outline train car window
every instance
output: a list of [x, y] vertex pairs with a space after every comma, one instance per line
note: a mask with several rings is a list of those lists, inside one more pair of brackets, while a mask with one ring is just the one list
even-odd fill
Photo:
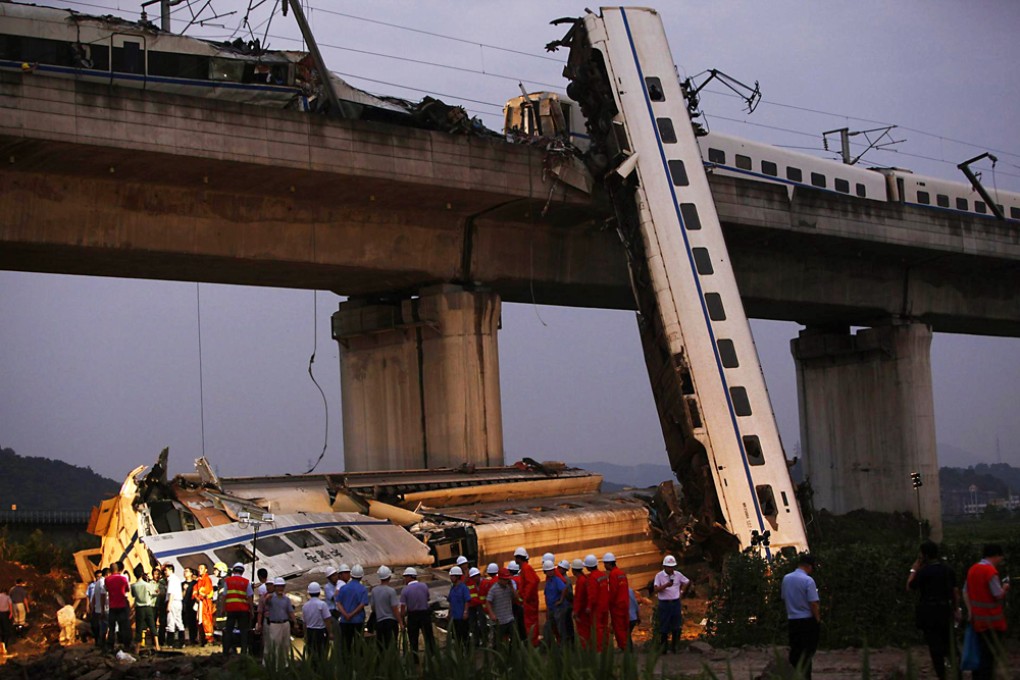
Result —
[[721, 300], [721, 296], [717, 293], [706, 293], [704, 297], [707, 308], [708, 308], [710, 319], [714, 321], [722, 321], [726, 319], [726, 316], [724, 306]]
[[950, 201], [948, 196], [943, 194], [936, 194], [936, 202], [939, 207], [947, 208], [950, 207]]
[[811, 178], [811, 185], [816, 187], [825, 188], [827, 184], [826, 178], [824, 174], [812, 172], [810, 176]]
[[1, 35], [0, 40], [0, 58], [21, 62], [36, 63], [65, 66], [73, 66], [73, 49], [69, 43], [62, 41], [11, 35]]
[[645, 77], [646, 88], [650, 99], [657, 102], [665, 101], [664, 91], [661, 84], [661, 80], [657, 77]]
[[181, 567], [182, 573], [185, 568], [191, 569], [197, 575], [199, 566], [204, 564], [207, 568], [211, 569], [213, 560], [203, 553], [196, 553], [198, 554], [185, 555], [175, 558]]
[[708, 157], [710, 162], [720, 164], [726, 164], [726, 153], [722, 150], [713, 148], [709, 148], [708, 153]]
[[764, 455], [761, 446], [759, 437], [756, 435], [747, 435], [742, 437], [746, 456], [750, 465], [760, 466], [765, 464]]
[[778, 176], [778, 168], [776, 163], [768, 161], [763, 160], [761, 163], [761, 170], [763, 174], [770, 176]]
[[154, 75], [201, 80], [207, 80], [209, 76], [209, 57], [189, 54], [180, 54], [165, 52], [150, 51], [148, 57], [149, 74]]
[[680, 206], [681, 214], [685, 227], [688, 231], [701, 230], [701, 226], [699, 213], [696, 205], [692, 203], [681, 203]]
[[739, 154], [736, 154], [735, 159], [736, 166], [741, 169], [750, 170], [752, 169], [752, 162], [751, 157]]
[[301, 530], [299, 531], [291, 532], [287, 534], [288, 539], [300, 548], [308, 548], [322, 545], [322, 542], [310, 532], [306, 530]]
[[116, 72], [138, 74], [144, 74], [145, 59], [140, 42], [128, 41], [124, 41], [123, 46], [113, 48], [112, 70]]
[[843, 193], [850, 194], [850, 186], [848, 181], [844, 179], [836, 178], [834, 181], [834, 187], [836, 191]]
[[700, 275], [712, 275], [714, 270], [708, 249], [703, 247], [696, 247], [692, 249], [697, 270]]
[[964, 198], [959, 198], [959, 196], [956, 200], [956, 209], [958, 210], [969, 211], [969, 204], [968, 199]]
[[1010, 207], [1010, 217], [1013, 219], [1020, 219], [1020, 208], [1016, 207]]
[[349, 535], [353, 540], [362, 542], [366, 540], [360, 531], [355, 528], [350, 526], [343, 527], [343, 531]]
[[739, 367], [739, 362], [733, 341], [728, 339], [718, 339], [717, 345], [721, 362], [725, 368], [735, 368]]
[[697, 429], [702, 428], [702, 423], [696, 398], [692, 397], [688, 397], [685, 399], [691, 424], [692, 428]]
[[260, 537], [257, 547], [258, 553], [267, 556], [275, 556], [295, 549], [292, 546], [277, 536], [270, 536], [268, 537]]
[[917, 193], [917, 200], [919, 204], [926, 205], [930, 205], [930, 196], [928, 192], [919, 190]]
[[1004, 207], [1000, 204], [996, 204], [999, 210], [1000, 214], [1004, 214]]
[[985, 214], [987, 211], [986, 204], [981, 201], [974, 201], [974, 211], [981, 214]]
[[677, 142], [676, 134], [672, 122], [670, 118], [657, 118], [656, 120], [660, 137], [663, 143], [668, 144], [673, 144]]
[[322, 535], [330, 543], [335, 544], [350, 543], [350, 537], [343, 533], [336, 528], [332, 527], [323, 527], [316, 530], [318, 534]]
[[771, 485], [759, 485], [755, 487], [758, 500], [759, 506], [763, 515], [773, 517], [778, 514], [778, 506], [776, 502], [774, 493]]
[[232, 565], [236, 563], [249, 564], [252, 562], [252, 553], [248, 549], [246, 544], [236, 544], [238, 545], [229, 546], [219, 549], [213, 551], [218, 560], [228, 565]]
[[790, 167], [788, 166], [786, 170], [786, 175], [789, 180], [797, 182], [803, 182], [803, 175], [801, 169], [794, 167]]
[[244, 75], [245, 61], [217, 58], [214, 57], [209, 59], [209, 72], [208, 79], [212, 80], [236, 82], [241, 83]]
[[674, 186], [689, 186], [689, 181], [683, 160], [670, 160], [668, 163], [668, 167]]
[[731, 398], [736, 416], [752, 416], [752, 411], [747, 392], [745, 387], [739, 386], [729, 388]]
[[866, 186], [862, 183], [856, 183], [856, 194], [858, 197], [865, 198], [866, 196]]

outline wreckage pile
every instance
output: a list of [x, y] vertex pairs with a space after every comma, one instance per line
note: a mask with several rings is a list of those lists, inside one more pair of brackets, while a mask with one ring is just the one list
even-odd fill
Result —
[[152, 678], [184, 678], [202, 680], [206, 678], [221, 677], [227, 662], [221, 654], [202, 656], [187, 655], [179, 652], [164, 652], [119, 659], [90, 645], [78, 645], [66, 648], [54, 647], [47, 653], [28, 659], [15, 659], [0, 667], [0, 679], [45, 678], [55, 680], [148, 680]]

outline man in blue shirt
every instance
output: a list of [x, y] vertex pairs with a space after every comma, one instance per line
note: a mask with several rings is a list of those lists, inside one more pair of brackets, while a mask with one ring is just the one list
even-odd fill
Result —
[[800, 558], [798, 568], [784, 577], [781, 591], [787, 612], [789, 628], [789, 662], [794, 667], [800, 669], [805, 680], [811, 680], [812, 660], [818, 645], [820, 629], [820, 617], [819, 598], [815, 582], [811, 575], [815, 565], [815, 558], [809, 554], [803, 554]]
[[452, 635], [460, 644], [467, 645], [469, 639], [468, 610], [467, 606], [471, 596], [468, 586], [463, 581], [463, 571], [461, 567], [455, 566], [450, 569], [450, 576], [452, 584], [448, 597], [449, 607], [449, 617]]
[[366, 617], [365, 610], [369, 603], [369, 598], [367, 590], [361, 582], [364, 576], [364, 568], [359, 564], [354, 564], [350, 571], [351, 579], [344, 587], [336, 591], [336, 599], [341, 640], [344, 652], [349, 653], [355, 637], [360, 636]]
[[572, 611], [566, 598], [568, 587], [566, 581], [557, 571], [555, 563], [551, 560], [546, 560], [543, 564], [545, 579], [544, 593], [547, 611], [547, 621], [544, 632], [547, 644], [551, 644], [558, 639], [561, 644], [570, 642], [572, 630], [569, 626]]

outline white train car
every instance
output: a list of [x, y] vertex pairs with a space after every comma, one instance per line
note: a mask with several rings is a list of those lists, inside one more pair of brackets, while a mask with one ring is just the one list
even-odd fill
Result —
[[685, 502], [700, 514], [701, 526], [708, 534], [722, 530], [742, 548], [759, 545], [769, 554], [776, 548], [807, 549], [806, 534], [748, 322], [745, 315], [699, 149], [660, 18], [654, 10], [638, 8], [603, 8], [600, 15], [589, 14], [577, 21], [561, 43], [571, 47], [565, 74], [572, 80], [567, 92], [581, 104], [594, 145], [610, 160], [605, 180], [617, 213], [618, 229], [630, 256], [642, 338], [671, 465], [684, 486]]
[[[971, 185], [915, 174], [908, 170], [898, 169], [881, 170], [886, 180], [888, 200], [918, 207], [988, 217], [994, 217], [994, 212]], [[1016, 193], [996, 190], [992, 187], [984, 187], [996, 201], [1006, 220], [1020, 220], [1020, 194]]]

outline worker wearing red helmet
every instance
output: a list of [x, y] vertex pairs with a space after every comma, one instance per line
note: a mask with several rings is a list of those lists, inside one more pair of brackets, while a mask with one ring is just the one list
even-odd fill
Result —
[[608, 575], [609, 607], [612, 627], [617, 646], [620, 650], [624, 650], [628, 647], [629, 639], [630, 607], [629, 586], [627, 576], [617, 565], [615, 555], [608, 551], [603, 558], [603, 566]]
[[520, 589], [519, 594], [522, 601], [525, 633], [526, 637], [536, 647], [539, 643], [539, 590], [540, 580], [534, 569], [528, 562], [529, 556], [524, 547], [518, 547], [514, 553], [514, 560], [520, 567]]
[[588, 577], [584, 572], [584, 566], [582, 560], [574, 559], [571, 565], [574, 579], [573, 613], [576, 632], [580, 641], [582, 648], [587, 649], [590, 643], [591, 629], [591, 617], [588, 608], [588, 588], [587, 581]]
[[585, 556], [584, 565], [589, 571], [587, 582], [588, 588], [588, 600], [587, 605], [594, 628], [596, 638], [595, 643], [596, 650], [601, 652], [605, 647], [608, 636], [609, 620], [610, 615], [609, 582], [608, 574], [598, 568], [598, 561], [594, 554]]

